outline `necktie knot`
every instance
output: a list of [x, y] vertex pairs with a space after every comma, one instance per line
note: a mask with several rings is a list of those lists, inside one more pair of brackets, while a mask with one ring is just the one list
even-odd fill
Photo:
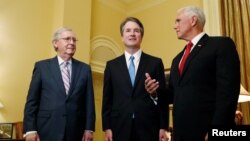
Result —
[[64, 67], [67, 67], [69, 64], [69, 62], [67, 61], [64, 62]]
[[63, 64], [63, 68], [67, 70], [68, 71], [69, 71], [69, 67], [68, 69], [69, 65], [69, 62], [65, 61]]
[[130, 56], [130, 60], [133, 61], [135, 57], [134, 56]]
[[193, 44], [190, 40], [187, 45], [187, 48], [190, 50], [193, 45]]

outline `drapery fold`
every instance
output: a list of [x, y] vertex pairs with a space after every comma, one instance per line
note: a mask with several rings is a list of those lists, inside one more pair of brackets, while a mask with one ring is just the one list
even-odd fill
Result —
[[[241, 81], [242, 85], [246, 88], [246, 90], [250, 91], [250, 0], [220, 0], [221, 12], [221, 19], [222, 27], [221, 31], [223, 36], [228, 36], [232, 38], [235, 41], [238, 53], [240, 58], [241, 70]], [[239, 110], [243, 112], [243, 124], [250, 124], [250, 102], [245, 102], [247, 103], [243, 103], [239, 104]]]

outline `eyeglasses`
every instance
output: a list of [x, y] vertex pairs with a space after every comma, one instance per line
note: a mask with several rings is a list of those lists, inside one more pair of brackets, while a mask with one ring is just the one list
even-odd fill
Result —
[[75, 44], [78, 40], [76, 38], [72, 37], [66, 37], [64, 38], [60, 38], [58, 39], [62, 39], [69, 43], [71, 41], [73, 41]]

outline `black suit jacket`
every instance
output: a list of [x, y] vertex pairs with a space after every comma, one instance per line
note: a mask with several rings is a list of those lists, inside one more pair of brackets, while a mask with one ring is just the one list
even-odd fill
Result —
[[234, 42], [229, 37], [210, 37], [205, 34], [196, 45], [190, 54], [184, 67], [182, 76], [179, 75], [178, 66], [184, 51], [184, 50], [175, 57], [172, 62], [169, 86], [174, 98], [173, 118], [174, 134], [176, 138], [186, 141], [189, 140], [191, 141], [204, 139], [205, 135], [208, 130], [209, 126], [218, 125], [229, 126], [234, 125], [235, 109], [236, 111], [238, 97], [240, 88], [240, 66], [239, 59]]
[[81, 141], [85, 129], [95, 131], [95, 110], [93, 90], [92, 81], [91, 70], [90, 66], [84, 63], [74, 59], [72, 59], [72, 78], [69, 92], [67, 97], [65, 90], [57, 57], [54, 58], [45, 60], [37, 62], [34, 67], [33, 74], [28, 93], [27, 100], [25, 107], [24, 116], [24, 134], [28, 131], [38, 131], [41, 141], [63, 141], [64, 135], [67, 135], [68, 140], [77, 141]]
[[[165, 91], [164, 70], [163, 64], [161, 59], [142, 53], [135, 80], [134, 88], [132, 86], [124, 54], [112, 60], [107, 62], [104, 75], [103, 103], [102, 110], [102, 114], [103, 130], [111, 129], [113, 133], [113, 137], [114, 141], [128, 141], [130, 136], [132, 123], [132, 116], [134, 115], [135, 128], [139, 136], [140, 140], [147, 141], [152, 141], [159, 140], [159, 129], [167, 129], [168, 125], [168, 106], [167, 101], [165, 97], [166, 95]], [[146, 92], [144, 84], [146, 79], [145, 74], [147, 71], [151, 76], [153, 78], [159, 81], [160, 85], [158, 92], [158, 103], [159, 104], [155, 105], [149, 94]]]

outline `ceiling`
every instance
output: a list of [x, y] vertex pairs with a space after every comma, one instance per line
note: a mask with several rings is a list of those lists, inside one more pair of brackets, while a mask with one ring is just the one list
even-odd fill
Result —
[[136, 0], [119, 0], [127, 4], [129, 4], [135, 1]]
[[125, 12], [126, 14], [130, 14], [135, 13], [139, 11], [142, 11], [149, 8], [162, 3], [168, 1], [166, 0], [99, 0], [101, 3], [102, 1], [102, 3], [114, 8], [114, 9]]
[[117, 0], [125, 4], [130, 5], [132, 5], [136, 4], [135, 5], [139, 4], [143, 4], [141, 5], [148, 3], [156, 2], [160, 0]]

